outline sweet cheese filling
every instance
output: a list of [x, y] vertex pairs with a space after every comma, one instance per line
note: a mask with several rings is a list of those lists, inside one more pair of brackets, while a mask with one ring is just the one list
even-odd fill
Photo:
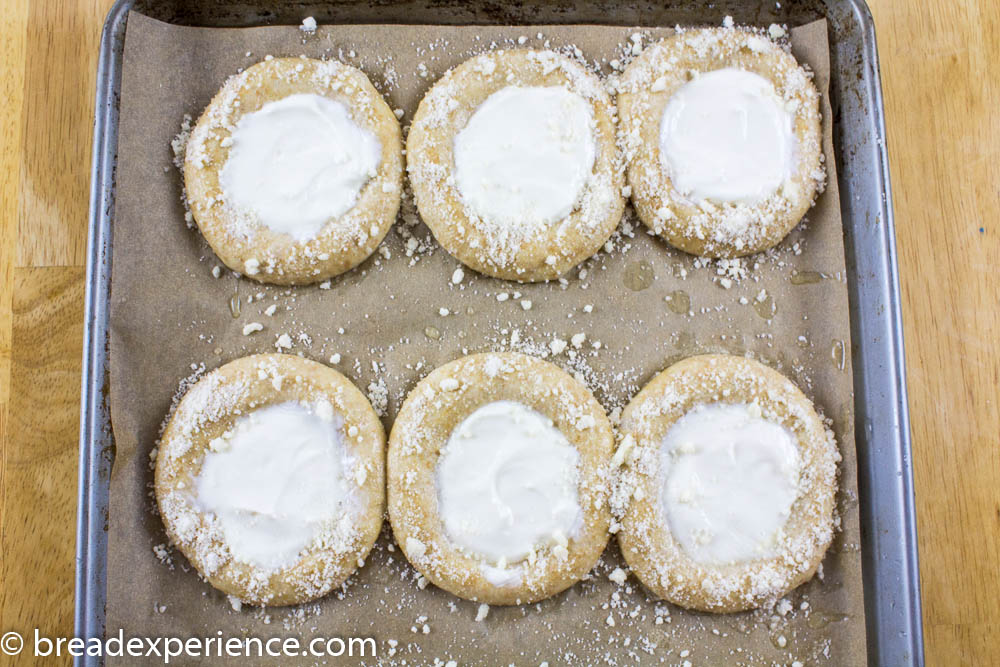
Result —
[[357, 124], [344, 103], [316, 94], [296, 94], [266, 103], [258, 110], [244, 115], [238, 122], [230, 138], [232, 147], [220, 174], [220, 184], [224, 199], [240, 214], [245, 215], [276, 232], [286, 234], [298, 241], [306, 241], [317, 236], [328, 221], [339, 217], [355, 206], [361, 189], [377, 173], [381, 160], [381, 144], [373, 133]]
[[286, 402], [258, 409], [240, 418], [228, 432], [211, 442], [196, 482], [197, 503], [202, 511], [212, 514], [219, 523], [229, 550], [235, 560], [268, 570], [283, 568], [294, 564], [305, 549], [318, 540], [333, 523], [349, 520], [357, 512], [354, 496], [355, 479], [349, 472], [354, 467], [342, 434], [343, 420], [324, 399], [313, 404]]
[[568, 539], [577, 535], [583, 520], [577, 492], [580, 457], [577, 451], [547, 417], [529, 407], [515, 401], [495, 401], [476, 409], [456, 427], [441, 452], [436, 471], [438, 506], [446, 534], [455, 545], [486, 560], [484, 575], [497, 585], [518, 583], [519, 576], [506, 568], [533, 556], [541, 548], [550, 547], [564, 556]]
[[554, 223], [567, 217], [578, 205], [590, 179], [596, 156], [595, 123], [591, 106], [582, 96], [561, 86], [541, 87], [508, 86], [490, 95], [475, 111], [454, 140], [454, 182], [465, 205], [480, 218], [499, 225], [534, 225]]
[[703, 564], [724, 564], [741, 563], [774, 556], [798, 493], [800, 461], [795, 434], [780, 424], [764, 419], [757, 404], [715, 404], [698, 405], [675, 422], [666, 433], [660, 447], [660, 505], [672, 535], [694, 561]]
[[695, 201], [707, 200], [724, 203], [756, 203], [775, 193], [794, 174], [796, 147], [793, 117], [769, 80], [755, 73], [735, 68], [726, 68], [697, 75], [673, 93], [664, 110], [660, 126], [659, 146], [661, 163], [679, 194]]

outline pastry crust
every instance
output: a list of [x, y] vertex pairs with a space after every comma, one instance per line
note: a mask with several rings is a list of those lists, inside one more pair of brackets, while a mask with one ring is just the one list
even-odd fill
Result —
[[[441, 245], [462, 263], [484, 274], [505, 279], [530, 282], [555, 279], [599, 250], [616, 228], [624, 211], [623, 180], [615, 137], [614, 106], [598, 78], [576, 62], [551, 51], [513, 49], [481, 54], [448, 71], [424, 96], [415, 115], [407, 139], [407, 169], [420, 215]], [[479, 218], [464, 204], [452, 177], [454, 170], [453, 148], [455, 136], [462, 130], [478, 107], [492, 94], [508, 86], [563, 86], [589, 101], [594, 116], [596, 155], [592, 174], [576, 209], [563, 219], [530, 231], [514, 230], [502, 235], [494, 224]]]
[[[701, 355], [682, 360], [658, 374], [635, 396], [623, 412], [620, 430], [624, 438], [615, 459], [626, 462], [616, 492], [616, 511], [624, 511], [618, 540], [629, 567], [654, 595], [687, 608], [712, 612], [734, 612], [755, 608], [774, 601], [812, 577], [831, 542], [837, 522], [834, 515], [838, 463], [841, 459], [833, 434], [826, 428], [808, 398], [785, 376], [755, 361], [732, 355]], [[764, 418], [781, 424], [797, 436], [801, 464], [798, 494], [774, 557], [734, 564], [710, 565], [693, 561], [671, 534], [660, 504], [659, 448], [667, 431], [682, 416], [699, 404], [716, 403], [757, 403]]]
[[[779, 244], [809, 210], [825, 183], [818, 93], [809, 75], [792, 56], [762, 34], [741, 28], [711, 28], [688, 30], [650, 46], [627, 67], [621, 78], [618, 107], [628, 166], [627, 171], [632, 201], [642, 222], [670, 244], [693, 255], [730, 259], [762, 251]], [[728, 67], [743, 69], [769, 79], [794, 116], [798, 163], [792, 177], [776, 192], [756, 204], [692, 201], [676, 191], [660, 159], [660, 122], [671, 96], [690, 79], [691, 72], [707, 72]]]
[[[402, 142], [399, 121], [362, 71], [342, 63], [303, 58], [278, 58], [262, 61], [229, 78], [205, 110], [192, 131], [185, 150], [184, 175], [186, 194], [190, 210], [208, 243], [229, 268], [261, 282], [286, 285], [312, 283], [336, 276], [358, 265], [375, 250], [396, 219], [400, 203], [402, 180]], [[329, 220], [316, 237], [301, 242], [236, 213], [226, 202], [219, 183], [220, 173], [230, 154], [229, 139], [239, 119], [267, 103], [302, 93], [318, 94], [343, 103], [349, 109], [353, 121], [376, 136], [382, 146], [378, 173], [363, 186], [353, 207], [338, 218]]]
[[[488, 353], [464, 357], [436, 369], [412, 390], [403, 405], [390, 434], [388, 460], [388, 498], [389, 516], [395, 538], [412, 565], [434, 584], [462, 598], [498, 605], [531, 603], [551, 596], [573, 585], [593, 568], [606, 546], [611, 515], [608, 500], [609, 465], [614, 440], [611, 425], [602, 407], [585, 387], [551, 363], [517, 353]], [[436, 470], [441, 448], [464, 418], [483, 405], [500, 400], [517, 401], [549, 417], [580, 454], [578, 497], [584, 521], [578, 535], [570, 538], [562, 555], [556, 555], [557, 547], [539, 549], [534, 560], [521, 562], [521, 584], [493, 585], [483, 573], [484, 560], [457, 548], [446, 535], [438, 507]]]
[[[156, 459], [155, 489], [159, 510], [169, 538], [213, 587], [244, 602], [259, 605], [287, 605], [305, 602], [322, 596], [341, 584], [360, 566], [377, 539], [383, 519], [385, 491], [384, 458], [386, 433], [367, 399], [347, 378], [329, 367], [294, 355], [264, 354], [239, 358], [205, 375], [182, 397], [163, 434]], [[294, 565], [270, 572], [232, 558], [217, 521], [197, 509], [192, 493], [210, 442], [231, 428], [238, 418], [254, 410], [289, 401], [312, 402], [325, 397], [344, 421], [343, 443], [357, 463], [351, 476], [359, 508], [352, 526], [324, 549], [311, 544]]]

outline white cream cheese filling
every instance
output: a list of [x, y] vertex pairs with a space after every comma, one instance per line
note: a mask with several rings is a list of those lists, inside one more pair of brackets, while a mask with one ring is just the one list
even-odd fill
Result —
[[796, 435], [782, 425], [763, 419], [757, 404], [716, 404], [700, 405], [677, 420], [666, 433], [660, 447], [660, 504], [672, 535], [694, 561], [704, 564], [740, 563], [773, 556], [798, 493], [800, 462]]
[[239, 214], [248, 216], [276, 232], [287, 234], [298, 242], [316, 237], [328, 221], [339, 217], [354, 207], [362, 187], [376, 175], [381, 159], [381, 144], [373, 133], [357, 124], [351, 117], [349, 109], [341, 102], [317, 94], [295, 94], [278, 100], [265, 103], [261, 108], [242, 117], [232, 133], [229, 156], [220, 173], [220, 184], [224, 198]]
[[356, 512], [353, 477], [349, 473], [353, 463], [344, 442], [342, 432], [343, 421], [327, 401], [307, 406], [297, 402], [288, 402], [261, 408], [241, 417], [227, 433], [211, 442], [196, 482], [197, 503], [201, 511], [215, 515], [234, 560], [270, 570], [290, 566], [296, 562], [304, 549], [312, 544], [329, 525]]
[[659, 142], [661, 163], [678, 192], [694, 201], [707, 200], [726, 203], [755, 203], [771, 195], [794, 175], [796, 150], [793, 114], [788, 111], [770, 80], [755, 73], [733, 68], [724, 68], [699, 75], [679, 88], [668, 101], [661, 120]]
[[457, 426], [441, 452], [436, 472], [438, 506], [447, 537], [456, 545], [487, 560], [483, 572], [497, 585], [511, 584], [521, 580], [516, 568], [508, 569], [545, 546], [565, 547], [568, 539], [577, 535], [584, 521], [577, 492], [580, 454], [546, 416], [518, 402], [496, 401], [476, 409]]
[[587, 100], [562, 86], [544, 87], [508, 86], [490, 95], [476, 110], [454, 140], [455, 184], [464, 202], [477, 216], [491, 223], [514, 226], [548, 224], [564, 219], [576, 208], [590, 179], [596, 155], [595, 123], [592, 109]]

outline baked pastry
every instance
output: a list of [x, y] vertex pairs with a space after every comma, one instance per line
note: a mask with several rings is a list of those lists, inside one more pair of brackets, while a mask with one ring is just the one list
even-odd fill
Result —
[[714, 28], [687, 30], [649, 47], [627, 67], [621, 78], [618, 105], [628, 164], [627, 172], [633, 204], [644, 223], [673, 246], [695, 255], [724, 258], [747, 255], [776, 246], [806, 214], [825, 183], [820, 128], [819, 96], [808, 74], [789, 53], [763, 35], [747, 29]]
[[515, 49], [496, 51], [474, 57], [446, 73], [425, 95], [414, 117], [407, 139], [407, 168], [419, 213], [441, 245], [461, 262], [486, 275], [520, 281], [542, 281], [556, 278], [596, 252], [607, 241], [621, 219], [624, 203], [615, 136], [613, 104], [598, 78], [578, 63], [552, 51]]
[[731, 355], [703, 355], [682, 360], [660, 373], [641, 390], [623, 411], [621, 426], [623, 437], [614, 461], [625, 464], [616, 492], [616, 508], [624, 513], [618, 537], [622, 552], [633, 572], [652, 593], [682, 607], [713, 612], [736, 612], [771, 603], [813, 576], [832, 538], [837, 521], [834, 514], [839, 454], [834, 437], [824, 425], [808, 398], [786, 377], [755, 361]]
[[368, 400], [349, 380], [331, 368], [296, 356], [266, 353], [237, 359], [205, 375], [181, 398], [164, 431], [156, 456], [155, 491], [161, 516], [170, 539], [212, 586], [244, 602], [260, 605], [293, 605], [325, 595], [360, 567], [380, 532], [384, 507], [384, 431]]
[[268, 58], [229, 78], [198, 120], [185, 149], [184, 174], [187, 201], [195, 221], [219, 258], [231, 269], [264, 283], [303, 284], [324, 280], [353, 268], [373, 252], [396, 219], [400, 202], [402, 173], [401, 134], [398, 120], [362, 71], [338, 62], [301, 58]]
[[601, 406], [585, 387], [551, 363], [517, 353], [487, 353], [460, 358], [433, 371], [408, 394], [390, 434], [388, 461], [388, 507], [395, 539], [412, 565], [432, 583], [460, 597], [497, 605], [529, 603], [546, 598], [571, 586], [591, 570], [606, 546], [610, 518], [607, 481], [613, 446], [612, 428]]

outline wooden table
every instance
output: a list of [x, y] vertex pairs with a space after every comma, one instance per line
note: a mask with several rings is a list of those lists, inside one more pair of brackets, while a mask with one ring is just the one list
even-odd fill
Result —
[[[1000, 40], [1000, 4], [994, 1], [872, 0], [881, 53], [904, 302], [926, 642], [928, 664], [990, 664], [1000, 653], [1000, 343]], [[72, 634], [78, 416], [90, 152], [97, 53], [101, 26], [112, 0], [68, 0], [56, 2], [13, 1], [1, 13], [3, 44], [0, 173], [0, 589], [0, 631], [37, 627], [52, 637]]]

